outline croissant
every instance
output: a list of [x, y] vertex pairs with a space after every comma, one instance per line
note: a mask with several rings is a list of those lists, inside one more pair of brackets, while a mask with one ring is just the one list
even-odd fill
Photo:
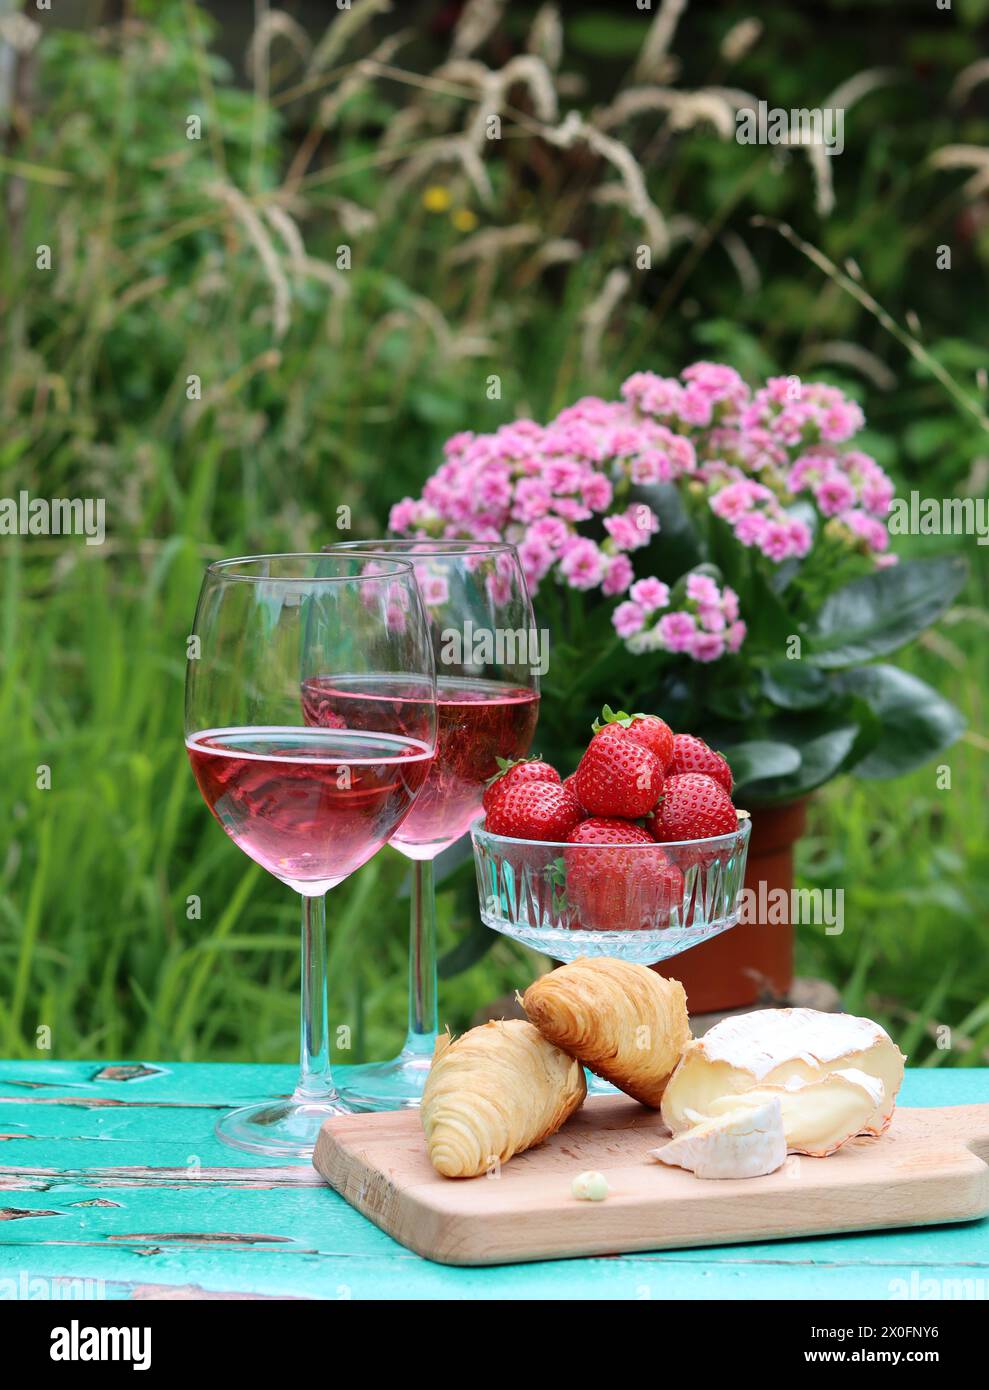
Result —
[[677, 981], [664, 978], [648, 967], [611, 958], [579, 958], [537, 979], [526, 991], [522, 1002], [528, 1017], [544, 1037], [578, 1059], [592, 1071], [647, 1106], [658, 1108], [668, 1081], [691, 1034], [683, 986]]
[[513, 1020], [477, 1026], [453, 1042], [447, 1033], [436, 1041], [433, 1062], [425, 1084], [420, 1112], [429, 1157], [435, 1169], [445, 1177], [473, 1177], [537, 1144], [558, 1130], [582, 1103], [587, 1089], [581, 1065], [544, 1038], [528, 1021]]

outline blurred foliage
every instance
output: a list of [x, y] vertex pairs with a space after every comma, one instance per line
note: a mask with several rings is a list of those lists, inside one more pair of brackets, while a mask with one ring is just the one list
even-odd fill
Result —
[[[110, 539], [102, 549], [57, 540], [2, 538], [0, 699], [7, 758], [0, 813], [0, 1052], [32, 1053], [36, 1027], [51, 1025], [56, 1054], [291, 1057], [296, 1041], [295, 905], [221, 837], [198, 801], [180, 744], [184, 644], [205, 557], [319, 544], [340, 534], [379, 535], [392, 500], [420, 489], [448, 434], [530, 413], [542, 419], [585, 391], [609, 395], [633, 369], [675, 372], [695, 357], [716, 356], [751, 374], [808, 373], [839, 383], [866, 404], [870, 449], [907, 489], [984, 494], [986, 482], [984, 307], [989, 256], [989, 87], [976, 81], [984, 0], [956, 0], [953, 8], [883, 3], [763, 6], [748, 31], [729, 3], [688, 7], [666, 51], [656, 51], [657, 18], [594, 7], [473, 4], [457, 28], [455, 5], [355, 6], [312, 34], [277, 10], [242, 53], [193, 0], [147, 0], [123, 6], [91, 6], [75, 30], [68, 5], [4, 31], [0, 145], [3, 207], [0, 493], [106, 497]], [[909, 665], [964, 706], [971, 730], [954, 760], [954, 791], [936, 792], [930, 768], [893, 787], [829, 791], [806, 863], [846, 877], [846, 936], [806, 945], [804, 960], [860, 998], [866, 971], [879, 1016], [966, 1023], [984, 1056], [989, 969], [980, 946], [989, 873], [984, 846], [985, 550], [964, 602]], [[332, 896], [334, 1009], [354, 1027], [357, 1052], [380, 1056], [398, 1043], [404, 1019], [404, 869], [389, 851]], [[785, 107], [823, 104], [845, 84], [845, 152], [815, 170], [805, 151], [736, 144], [731, 115], [750, 97]], [[442, 1014], [459, 1027], [490, 997], [530, 978], [539, 962], [502, 941], [481, 967], [445, 983]], [[795, 245], [753, 216], [782, 220], [849, 274], [951, 375], [961, 406], [915, 350]], [[467, 894], [450, 888], [439, 901], [443, 944], [453, 948], [468, 928]], [[962, 963], [931, 999], [948, 955]], [[188, 895], [202, 896], [203, 920], [187, 919]], [[36, 790], [40, 764], [52, 767], [52, 791]], [[498, 115], [502, 138], [484, 139], [484, 121]], [[496, 74], [526, 53], [508, 87]], [[932, 154], [965, 146], [952, 168]], [[913, 537], [913, 554], [948, 547]]]

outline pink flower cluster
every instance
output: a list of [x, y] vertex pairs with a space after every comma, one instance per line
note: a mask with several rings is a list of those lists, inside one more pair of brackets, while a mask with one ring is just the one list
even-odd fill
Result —
[[688, 383], [677, 395], [666, 380], [641, 372], [624, 384], [639, 408], [662, 420], [683, 420], [684, 401], [702, 392], [716, 403], [710, 414], [713, 425], [697, 443], [695, 476], [707, 486], [711, 510], [730, 525], [740, 545], [757, 549], [774, 563], [807, 556], [815, 540], [810, 524], [790, 510], [799, 493], [809, 492], [823, 521], [836, 520], [829, 533], [878, 556], [888, 548], [888, 532], [881, 519], [889, 513], [894, 485], [873, 458], [861, 451], [840, 449], [865, 423], [861, 408], [837, 388], [821, 383], [804, 383], [797, 377], [773, 377], [752, 397], [731, 369], [700, 362], [683, 374]]
[[633, 556], [653, 541], [660, 519], [634, 489], [673, 482], [730, 526], [738, 543], [774, 564], [807, 556], [820, 535], [888, 564], [888, 533], [882, 519], [889, 511], [894, 486], [876, 462], [865, 453], [844, 447], [864, 423], [861, 408], [833, 386], [786, 377], [772, 378], [754, 394], [735, 370], [719, 363], [697, 362], [675, 379], [639, 371], [624, 382], [618, 402], [583, 397], [546, 425], [520, 419], [489, 434], [460, 433], [446, 442], [444, 461], [428, 481], [420, 499], [407, 498], [393, 506], [388, 524], [397, 534], [512, 541], [516, 545], [531, 591], [549, 578], [572, 588], [621, 599], [613, 613], [614, 628], [633, 650], [663, 649], [706, 662], [738, 650], [746, 635], [735, 594], [702, 574], [689, 575], [684, 607], [671, 612], [667, 587], [657, 578], [637, 578]]
[[789, 558], [803, 558], [811, 549], [813, 538], [809, 525], [804, 520], [788, 515], [775, 493], [765, 485], [743, 476], [732, 478], [710, 496], [710, 506], [712, 511], [732, 526], [736, 538], [742, 546], [758, 548], [766, 557], [777, 563]]
[[894, 493], [893, 482], [870, 456], [860, 451], [850, 450], [841, 453], [818, 446], [797, 457], [787, 475], [787, 488], [792, 495], [810, 492], [822, 517], [833, 519], [832, 530], [837, 534], [849, 534], [864, 541], [869, 550], [880, 556], [889, 548], [889, 532], [882, 519], [889, 513]]
[[[428, 481], [420, 499], [407, 498], [392, 507], [388, 525], [393, 532], [491, 540], [506, 538], [516, 544], [532, 592], [551, 571], [576, 590], [600, 588], [607, 597], [625, 593], [635, 577], [630, 554], [648, 545], [659, 528], [658, 518], [647, 504], [629, 502], [630, 486], [673, 481], [696, 467], [693, 443], [664, 425], [637, 417], [629, 405], [587, 398], [564, 410], [548, 427], [524, 419], [488, 435], [458, 434], [446, 442], [444, 462]], [[593, 539], [577, 528], [597, 518], [599, 538]]]
[[746, 626], [739, 616], [739, 597], [729, 586], [719, 589], [712, 577], [694, 571], [687, 576], [683, 607], [670, 609], [670, 589], [656, 578], [642, 579], [631, 586], [629, 599], [618, 605], [612, 617], [616, 630], [634, 652], [661, 650], [686, 655], [699, 662], [715, 661], [725, 654], [737, 652], [745, 638]]

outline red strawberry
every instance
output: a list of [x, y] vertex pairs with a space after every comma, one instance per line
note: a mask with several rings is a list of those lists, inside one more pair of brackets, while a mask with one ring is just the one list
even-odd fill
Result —
[[577, 844], [605, 845], [654, 843], [652, 836], [645, 829], [634, 822], [615, 817], [590, 817], [577, 824], [567, 837], [568, 843]]
[[552, 782], [522, 781], [505, 789], [496, 799], [486, 818], [485, 829], [491, 833], [518, 839], [549, 841], [564, 841], [583, 816], [583, 810], [571, 792]]
[[576, 771], [563, 779], [562, 785], [567, 789], [579, 800], [576, 789]]
[[703, 839], [730, 833], [737, 829], [737, 812], [722, 785], [709, 776], [695, 773], [674, 775], [667, 779], [662, 800], [650, 820], [650, 828], [656, 840], [663, 842]]
[[593, 737], [575, 773], [575, 789], [580, 804], [593, 816], [614, 816], [631, 819], [648, 814], [656, 805], [663, 788], [663, 766], [656, 754], [623, 734], [602, 734]]
[[654, 930], [668, 925], [672, 909], [683, 901], [683, 880], [680, 871], [643, 829], [632, 823], [615, 818], [591, 818], [578, 825], [568, 837], [570, 846], [564, 852], [567, 898], [578, 920], [573, 925], [585, 930], [604, 931]]
[[733, 780], [730, 767], [723, 755], [712, 749], [701, 739], [691, 734], [676, 734], [673, 743], [673, 759], [670, 771], [675, 774], [697, 773], [707, 775], [721, 784], [726, 792], [730, 795], [733, 787]]
[[592, 725], [595, 734], [621, 732], [632, 741], [650, 749], [659, 758], [664, 774], [669, 768], [673, 757], [674, 745], [674, 735], [668, 725], [658, 716], [642, 714], [629, 715], [622, 711], [615, 713], [605, 704], [601, 718]]
[[486, 812], [490, 812], [495, 801], [507, 787], [527, 782], [546, 782], [559, 785], [561, 780], [558, 772], [548, 763], [538, 759], [507, 761], [499, 758], [500, 770], [488, 782], [482, 800], [482, 806]]

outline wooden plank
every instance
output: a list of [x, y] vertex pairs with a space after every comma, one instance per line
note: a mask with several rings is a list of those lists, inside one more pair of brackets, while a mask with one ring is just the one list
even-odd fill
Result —
[[720, 1251], [600, 1258], [487, 1267], [455, 1267], [436, 1264], [399, 1249], [401, 1254], [342, 1259], [331, 1247], [314, 1256], [295, 1252], [248, 1255], [227, 1250], [168, 1251], [144, 1256], [122, 1248], [96, 1251], [86, 1247], [27, 1247], [16, 1264], [5, 1260], [0, 1246], [0, 1281], [23, 1270], [23, 1296], [28, 1296], [29, 1279], [39, 1279], [52, 1289], [55, 1279], [96, 1279], [95, 1298], [164, 1297], [171, 1288], [180, 1296], [223, 1296], [340, 1299], [534, 1299], [672, 1301], [683, 1299], [728, 1298], [735, 1300], [860, 1298], [886, 1301], [917, 1297], [982, 1299], [989, 1288], [989, 1263], [922, 1262], [911, 1255], [912, 1232], [882, 1239], [907, 1242], [896, 1258], [881, 1264], [860, 1263], [855, 1254], [829, 1262], [816, 1254], [814, 1241], [772, 1246], [776, 1259], [749, 1246]]
[[[15, 1279], [14, 1297], [22, 1281], [41, 1280], [40, 1297], [60, 1278], [96, 1280], [101, 1297], [529, 1299], [830, 1298], [900, 1298], [918, 1280], [929, 1280], [935, 1296], [946, 1297], [989, 1293], [989, 1222], [953, 1226], [526, 1265], [459, 1268], [430, 1263], [404, 1249], [352, 1209], [304, 1165], [269, 1163], [223, 1145], [212, 1136], [212, 1124], [224, 1107], [290, 1091], [295, 1077], [291, 1065], [151, 1063], [160, 1072], [128, 1081], [108, 1078], [104, 1062], [0, 1061], [0, 1133], [17, 1133], [21, 1142], [0, 1140], [0, 1207], [56, 1211], [57, 1217], [20, 1217], [0, 1223], [0, 1280]], [[989, 1099], [989, 1070], [909, 1070], [902, 1095], [906, 1105], [957, 1104]], [[80, 1108], [57, 1103], [78, 1095], [169, 1102], [177, 1105]], [[224, 1234], [278, 1236], [270, 1241], [223, 1241]], [[158, 1243], [118, 1238], [143, 1234], [175, 1237]]]
[[[484, 1177], [456, 1182], [439, 1176], [429, 1163], [417, 1114], [402, 1113], [329, 1118], [320, 1132], [313, 1163], [335, 1190], [389, 1234], [427, 1258], [460, 1266], [733, 1243], [874, 1228], [878, 1229], [976, 1219], [989, 1214], [989, 1105], [896, 1110], [890, 1129], [879, 1139], [855, 1139], [826, 1160], [791, 1156], [778, 1172], [755, 1180], [703, 1181], [682, 1170], [656, 1164], [646, 1153], [670, 1137], [658, 1115], [625, 1098], [600, 1097], [589, 1100], [556, 1135]], [[603, 1172], [612, 1191], [604, 1202], [578, 1202], [569, 1191], [572, 1179], [584, 1169]]]

